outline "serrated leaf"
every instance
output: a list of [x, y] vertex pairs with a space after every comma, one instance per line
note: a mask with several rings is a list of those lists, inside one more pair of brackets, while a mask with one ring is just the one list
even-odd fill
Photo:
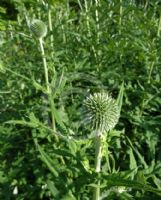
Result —
[[[52, 112], [54, 116], [56, 122], [60, 127], [60, 128], [66, 132], [67, 132], [67, 131], [66, 127], [61, 119], [61, 118], [58, 111], [55, 107], [53, 100], [51, 99], [52, 109], [51, 107], [52, 111]], [[51, 98], [53, 97], [49, 97]]]
[[137, 155], [144, 167], [144, 168], [148, 168], [147, 162], [146, 164], [144, 157], [140, 154], [140, 153], [133, 145], [130, 139], [126, 136], [127, 139], [130, 145], [133, 150]]
[[56, 76], [54, 81], [52, 81], [52, 86], [53, 84], [54, 82], [53, 96], [60, 95], [63, 90], [66, 83], [66, 79], [67, 80], [64, 75], [64, 71], [62, 71], [62, 73], [60, 77], [58, 79]]
[[104, 187], [122, 186], [123, 186], [139, 190], [142, 190], [152, 192], [160, 196], [161, 196], [161, 190], [155, 188], [147, 184], [145, 184], [142, 182], [137, 181], [133, 180], [129, 180], [121, 178], [119, 178], [117, 174], [113, 175], [104, 175], [102, 176], [103, 180], [101, 181], [104, 181]]
[[28, 126], [33, 128], [37, 128], [38, 126], [38, 124], [37, 124], [23, 120], [10, 120], [4, 123], [8, 124], [21, 125]]
[[137, 165], [135, 157], [133, 153], [133, 152], [132, 148], [129, 148], [129, 151], [128, 151], [130, 159], [130, 164], [129, 165], [130, 169], [136, 169], [137, 167]]
[[47, 155], [37, 142], [36, 141], [36, 146], [37, 146], [39, 151], [41, 155], [42, 161], [46, 164], [48, 168], [53, 174], [53, 175], [57, 177], [58, 175], [58, 173], [56, 169], [54, 168], [56, 168], [55, 164], [50, 156]]
[[71, 140], [71, 141], [68, 142], [69, 149], [70, 149], [73, 154], [75, 154], [77, 151], [77, 143], [76, 142]]

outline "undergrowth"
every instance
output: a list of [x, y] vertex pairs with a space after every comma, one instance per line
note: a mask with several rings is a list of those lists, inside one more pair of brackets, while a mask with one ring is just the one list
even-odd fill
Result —
[[[25, 0], [21, 1], [11, 0], [11, 4], [17, 12], [15, 19], [8, 19], [5, 4], [0, 4], [0, 88], [0, 158], [1, 162], [0, 169], [0, 199], [7, 200], [13, 199], [20, 200], [35, 200], [39, 199], [48, 200], [60, 199], [65, 200], [92, 200], [93, 189], [99, 186], [101, 191], [100, 199], [136, 199], [140, 200], [161, 199], [161, 155], [160, 151], [161, 113], [161, 76], [160, 57], [161, 53], [160, 42], [161, 27], [160, 1], [140, 1], [82, 0], [69, 1], [65, 0], [60, 1], [38, 0]], [[103, 148], [100, 172], [95, 171], [94, 162], [95, 153], [92, 129], [84, 124], [83, 103], [88, 96], [100, 92], [108, 92], [117, 102], [121, 111], [119, 121], [114, 129], [107, 131], [106, 136], [101, 143]], [[41, 42], [32, 32], [31, 23], [36, 19], [41, 20], [48, 28], [47, 34]], [[45, 80], [44, 69], [44, 58], [47, 65], [49, 80]], [[42, 53], [42, 44], [45, 54]]]

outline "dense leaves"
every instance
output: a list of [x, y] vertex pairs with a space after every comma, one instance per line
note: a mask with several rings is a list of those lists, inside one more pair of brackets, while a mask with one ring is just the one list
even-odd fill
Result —
[[[160, 137], [161, 128], [160, 124], [161, 118], [161, 74], [160, 57], [161, 53], [160, 42], [161, 28], [160, 1], [114, 1], [108, 0], [90, 1], [55, 1], [27, 0], [19, 1], [15, 0], [5, 1], [0, 2], [0, 120], [0, 199], [34, 200], [41, 199], [45, 200], [60, 199], [68, 200], [81, 199], [92, 199], [92, 190], [100, 179], [101, 195], [101, 199], [137, 199], [141, 200], [160, 199], [161, 183], [161, 164]], [[121, 111], [121, 117], [115, 129], [109, 132], [103, 142], [102, 172], [98, 175], [94, 170], [94, 152], [92, 136], [90, 138], [91, 130], [82, 123], [82, 102], [91, 93], [97, 93], [101, 91], [107, 91], [116, 99]], [[51, 89], [50, 102], [47, 93], [41, 51], [37, 39], [33, 37], [29, 24], [34, 19], [42, 20], [48, 27], [48, 33], [43, 42], [49, 73], [49, 85]], [[51, 122], [54, 115], [55, 125]]]

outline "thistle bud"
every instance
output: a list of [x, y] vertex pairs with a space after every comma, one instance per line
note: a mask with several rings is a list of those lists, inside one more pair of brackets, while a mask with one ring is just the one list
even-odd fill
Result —
[[30, 28], [32, 32], [36, 37], [40, 39], [41, 38], [45, 37], [47, 33], [47, 27], [44, 23], [43, 21], [36, 19], [34, 20], [33, 20], [30, 26]]
[[91, 95], [84, 100], [84, 120], [85, 124], [90, 126], [93, 130], [98, 131], [101, 133], [103, 133], [106, 131], [108, 131], [114, 128], [118, 121], [119, 117], [119, 110], [116, 102], [108, 93], [102, 92], [104, 93], [95, 93], [92, 95]]

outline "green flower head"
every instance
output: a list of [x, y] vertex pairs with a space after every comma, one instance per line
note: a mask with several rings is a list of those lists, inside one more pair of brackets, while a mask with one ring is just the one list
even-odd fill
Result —
[[119, 118], [119, 110], [116, 101], [107, 93], [103, 92], [101, 93], [95, 93], [92, 95], [91, 95], [84, 100], [84, 120], [85, 124], [90, 126], [93, 130], [98, 131], [101, 133], [103, 133], [106, 131], [108, 131], [114, 128], [114, 127], [117, 123]]
[[41, 38], [45, 37], [47, 33], [47, 26], [44, 24], [45, 23], [40, 20], [36, 19], [34, 20], [33, 20], [30, 26], [30, 28], [32, 32], [35, 36], [36, 37], [40, 39]]

